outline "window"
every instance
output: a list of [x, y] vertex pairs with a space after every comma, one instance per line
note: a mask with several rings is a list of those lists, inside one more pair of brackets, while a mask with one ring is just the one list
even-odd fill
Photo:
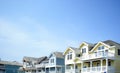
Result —
[[78, 66], [75, 66], [75, 69], [78, 69]]
[[109, 60], [108, 65], [109, 66], [111, 66], [111, 62]]
[[98, 47], [98, 50], [101, 50], [101, 47]]
[[66, 66], [66, 69], [71, 69], [71, 67], [70, 66]]
[[104, 46], [100, 46], [99, 48], [98, 46], [98, 50], [100, 50], [104, 49]]
[[120, 49], [118, 49], [118, 55], [120, 55]]
[[86, 48], [83, 48], [82, 51], [82, 53], [86, 53]]
[[102, 49], [104, 49], [104, 46], [101, 46]]
[[70, 59], [72, 59], [72, 53], [70, 53], [69, 57], [70, 55]]
[[69, 60], [69, 54], [67, 54], [67, 60]]
[[71, 60], [72, 58], [72, 52], [69, 52], [67, 55], [67, 60]]
[[97, 66], [100, 66], [100, 63], [97, 63]]
[[54, 63], [54, 59], [50, 59], [52, 60], [49, 62]]

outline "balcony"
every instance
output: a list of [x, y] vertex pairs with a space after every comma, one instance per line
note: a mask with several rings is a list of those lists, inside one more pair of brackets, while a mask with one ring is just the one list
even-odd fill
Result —
[[62, 73], [62, 71], [49, 71], [49, 73]]
[[[110, 73], [114, 73], [114, 67], [110, 66], [108, 66], [108, 69], [106, 69], [106, 66], [101, 66], [103, 67], [99, 66], [97, 67], [92, 67], [82, 68], [82, 73], [92, 73], [90, 72], [95, 73], [107, 72], [105, 71], [108, 70], [106, 71]], [[101, 68], [102, 68], [102, 69], [101, 70]]]
[[34, 67], [38, 68], [42, 68], [46, 66], [48, 64], [38, 64]]
[[73, 69], [67, 69], [66, 68], [65, 73], [75, 73], [75, 70]]
[[70, 70], [65, 70], [65, 73], [81, 73], [79, 69], [68, 69]]
[[41, 71], [41, 72], [36, 71], [36, 73], [47, 73], [45, 71]]
[[114, 55], [116, 55], [114, 53], [106, 52], [100, 51], [102, 52], [95, 52], [95, 53], [84, 56], [81, 57], [81, 60], [87, 60], [92, 59], [103, 58], [107, 58], [105, 57], [109, 58], [114, 59]]

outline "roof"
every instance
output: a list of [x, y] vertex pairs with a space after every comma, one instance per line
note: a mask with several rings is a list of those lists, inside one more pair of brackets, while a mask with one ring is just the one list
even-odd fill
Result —
[[92, 50], [97, 43], [94, 44], [89, 46], [89, 51]]
[[70, 48], [76, 52], [76, 53], [80, 51], [78, 48], [70, 47]]
[[[93, 49], [92, 48], [96, 45], [88, 42], [83, 41], [85, 42], [82, 42], [82, 44], [87, 44], [89, 48], [88, 47], [89, 51]], [[81, 46], [81, 45], [80, 44], [80, 46]]]
[[27, 62], [33, 61], [37, 61], [39, 59], [34, 57], [29, 57], [25, 56], [23, 59], [23, 61], [29, 61]]
[[42, 57], [38, 58], [37, 62], [40, 64], [41, 62], [47, 59], [47, 56]]
[[107, 40], [102, 42], [110, 46], [120, 46], [120, 43], [118, 43], [114, 41], [110, 40]]
[[[115, 46], [119, 48], [120, 48], [120, 43], [118, 43], [114, 41], [110, 40], [105, 40], [107, 41], [100, 41], [103, 43], [109, 46]], [[94, 44], [89, 47], [89, 51], [93, 49], [97, 43]]]
[[58, 58], [64, 58], [63, 53], [61, 52], [53, 52], [54, 55]]
[[80, 53], [80, 50], [78, 48], [72, 47], [68, 47], [63, 54], [65, 55], [65, 54], [69, 49], [75, 52], [76, 53]]
[[16, 61], [2, 61], [1, 59], [0, 64], [11, 65], [23, 66], [22, 65], [22, 64]]

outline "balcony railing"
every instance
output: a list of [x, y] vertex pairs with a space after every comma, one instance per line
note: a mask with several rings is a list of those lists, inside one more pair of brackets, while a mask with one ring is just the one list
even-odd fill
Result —
[[66, 68], [65, 73], [74, 73], [76, 71], [73, 69], [67, 69]]
[[49, 73], [62, 73], [62, 71], [49, 71]]
[[94, 59], [99, 58], [110, 57], [114, 57], [114, 53], [106, 52], [98, 52], [84, 56], [81, 57], [81, 60], [83, 60], [93, 59], [96, 58]]
[[81, 73], [79, 69], [67, 69], [66, 68], [65, 73]]
[[42, 72], [37, 71], [36, 73], [47, 73], [44, 71], [40, 71]]
[[[98, 67], [94, 67], [82, 68], [82, 73], [91, 72], [105, 72], [106, 70], [108, 71], [112, 71], [113, 72], [114, 71], [114, 67], [110, 66], [109, 65], [107, 70], [106, 68], [106, 66], [101, 66], [103, 67], [99, 66]], [[101, 70], [101, 68], [102, 68], [102, 69]]]
[[44, 67], [48, 64], [37, 64], [35, 67], [37, 68]]

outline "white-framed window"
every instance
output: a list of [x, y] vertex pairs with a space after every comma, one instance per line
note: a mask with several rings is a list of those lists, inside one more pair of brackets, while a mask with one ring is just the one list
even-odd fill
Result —
[[66, 69], [69, 69], [67, 70], [71, 69], [71, 66], [66, 66]]
[[86, 53], [86, 48], [82, 48], [82, 53]]
[[72, 52], [69, 52], [67, 55], [67, 60], [71, 60], [72, 58]]
[[51, 58], [50, 63], [54, 63], [54, 59], [52, 59]]
[[100, 46], [99, 45], [98, 50], [103, 50], [104, 48], [104, 46]]

